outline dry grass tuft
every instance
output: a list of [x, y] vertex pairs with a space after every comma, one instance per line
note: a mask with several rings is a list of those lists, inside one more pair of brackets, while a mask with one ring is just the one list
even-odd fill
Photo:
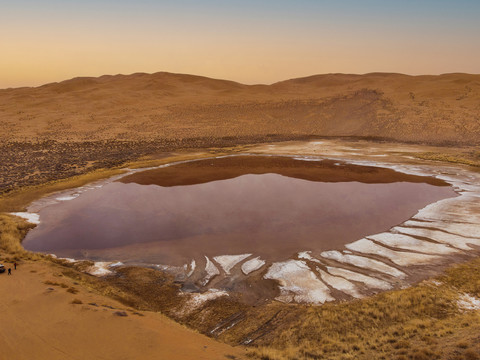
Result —
[[444, 153], [428, 152], [416, 154], [415, 155], [417, 158], [425, 160], [438, 161], [459, 164], [466, 165], [474, 167], [480, 167], [480, 151], [476, 151], [455, 151], [455, 153]]
[[0, 214], [0, 249], [4, 252], [16, 257], [15, 259], [17, 260], [24, 256], [31, 258], [37, 257], [36, 255], [29, 253], [23, 249], [20, 242], [29, 230], [35, 226], [30, 224], [24, 220], [17, 217], [6, 214]]
[[70, 287], [67, 284], [63, 283], [61, 283], [49, 280], [45, 280], [47, 281], [44, 281], [44, 284], [52, 286], [56, 286], [66, 289]]
[[480, 330], [480, 313], [474, 311], [466, 312], [459, 311], [456, 302], [460, 293], [467, 292], [478, 295], [480, 288], [480, 258], [468, 263], [452, 267], [441, 279], [444, 285], [436, 287], [426, 282], [407, 289], [382, 293], [375, 296], [357, 301], [313, 307], [309, 306], [290, 306], [287, 313], [275, 327], [254, 342], [248, 354], [255, 359], [378, 359], [474, 359], [480, 352], [478, 337]]

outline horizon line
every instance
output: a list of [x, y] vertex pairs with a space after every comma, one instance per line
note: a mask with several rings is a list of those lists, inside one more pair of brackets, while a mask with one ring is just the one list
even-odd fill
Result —
[[151, 73], [139, 71], [139, 72], [128, 73], [106, 74], [95, 76], [84, 75], [46, 83], [40, 85], [12, 87], [0, 88], [0, 90], [30, 89], [34, 89], [50, 85], [59, 84], [73, 80], [86, 79], [99, 79], [103, 77], [112, 77], [123, 76], [128, 77], [138, 75], [148, 75], [165, 74], [191, 76], [213, 80], [230, 82], [245, 86], [271, 86], [280, 83], [295, 80], [306, 79], [312, 77], [334, 75], [357, 76], [380, 75], [396, 75], [410, 77], [437, 77], [451, 75], [465, 75], [480, 76], [480, 73], [451, 72], [436, 74], [411, 74], [396, 72], [388, 72], [384, 71], [363, 73], [344, 73], [340, 72], [320, 73], [290, 78], [277, 81], [270, 83], [254, 83], [248, 84], [233, 80], [224, 78], [218, 78], [196, 74], [186, 73], [181, 73], [166, 71], [158, 71]]

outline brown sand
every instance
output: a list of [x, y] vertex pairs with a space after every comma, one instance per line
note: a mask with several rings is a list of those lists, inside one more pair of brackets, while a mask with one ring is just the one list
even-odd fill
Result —
[[[150, 312], [137, 312], [127, 308], [119, 303], [75, 285], [72, 280], [60, 275], [61, 270], [58, 266], [37, 262], [26, 262], [19, 265], [17, 270], [12, 270], [13, 275], [0, 274], [0, 359], [22, 360], [87, 359], [167, 359], [171, 360], [204, 359], [226, 359], [225, 355], [239, 356], [243, 350], [222, 344], [184, 327], [158, 313]], [[78, 289], [78, 293], [74, 294], [67, 291], [71, 287]], [[72, 304], [73, 299], [81, 300], [82, 304]], [[126, 316], [116, 315], [117, 311], [128, 315]], [[54, 284], [44, 284], [49, 280]]]
[[480, 75], [460, 74], [448, 74], [436, 76], [409, 76], [400, 74], [374, 73], [364, 75], [328, 74], [290, 80], [270, 85], [247, 85], [197, 76], [165, 73], [145, 74], [140, 73], [131, 75], [104, 76], [97, 78], [78, 78], [37, 87], [0, 90], [0, 141], [50, 140], [65, 141], [89, 141], [110, 139], [137, 140], [175, 139], [179, 141], [195, 138], [219, 139], [223, 137], [274, 136], [288, 136], [292, 139], [299, 136], [340, 136], [377, 137], [403, 141], [437, 143], [478, 144], [480, 140]]

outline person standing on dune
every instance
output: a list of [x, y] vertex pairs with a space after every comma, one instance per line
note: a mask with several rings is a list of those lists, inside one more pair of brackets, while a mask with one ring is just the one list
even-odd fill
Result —
[[8, 275], [11, 275], [11, 268], [8, 268]]
[[14, 266], [15, 271], [17, 267], [17, 263], [15, 261]]

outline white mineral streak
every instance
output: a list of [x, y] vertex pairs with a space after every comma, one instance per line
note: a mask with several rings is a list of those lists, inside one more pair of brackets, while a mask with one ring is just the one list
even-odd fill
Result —
[[338, 261], [338, 262], [350, 264], [358, 267], [380, 272], [396, 277], [401, 278], [405, 278], [406, 274], [399, 270], [380, 261], [357, 255], [343, 254], [335, 250], [330, 251], [321, 252], [321, 256], [325, 258]]
[[78, 197], [81, 194], [71, 194], [73, 195], [69, 195], [57, 197], [55, 199], [59, 201], [69, 201], [74, 199]]
[[465, 194], [458, 197], [445, 199], [429, 205], [419, 211], [413, 218], [415, 219], [427, 221], [437, 221], [439, 220], [451, 222], [457, 222], [460, 218], [462, 222], [469, 222], [475, 224], [480, 223], [480, 202], [478, 197], [466, 194]]
[[240, 255], [227, 255], [215, 256], [213, 259], [220, 265], [227, 275], [230, 274], [230, 270], [237, 264], [252, 255], [253, 254], [242, 254]]
[[378, 279], [373, 277], [361, 274], [356, 272], [341, 268], [333, 267], [327, 267], [327, 271], [331, 274], [336, 276], [340, 276], [349, 280], [354, 281], [360, 282], [364, 284], [368, 287], [376, 289], [387, 290], [392, 288], [391, 284], [383, 280]]
[[257, 257], [250, 260], [249, 260], [242, 264], [241, 269], [244, 274], [247, 275], [259, 269], [265, 265], [265, 261], [260, 259], [260, 257]]
[[466, 244], [470, 243], [480, 246], [480, 239], [469, 238], [437, 230], [428, 229], [424, 228], [414, 228], [398, 226], [391, 229], [394, 231], [405, 234], [422, 237], [428, 238], [438, 242], [448, 244], [459, 249], [466, 250], [472, 250], [472, 248]]
[[480, 238], [480, 224], [459, 223], [461, 222], [449, 223], [440, 221], [430, 222], [424, 222], [412, 220], [409, 220], [403, 223], [404, 226], [414, 226], [430, 228], [442, 230], [451, 233], [460, 235], [465, 237]]
[[296, 260], [288, 260], [284, 262], [273, 263], [264, 276], [265, 279], [271, 279], [279, 281], [281, 294], [276, 299], [283, 302], [291, 302], [321, 304], [327, 301], [333, 301], [334, 299], [330, 294], [329, 288], [321, 281], [317, 278], [304, 261]]
[[322, 264], [320, 260], [317, 259], [312, 256], [311, 255], [311, 251], [303, 251], [298, 253], [298, 258], [301, 259], [310, 260], [308, 261], [315, 262], [321, 264]]
[[458, 308], [465, 310], [480, 310], [480, 299], [474, 297], [467, 294], [461, 294], [461, 295], [457, 301], [457, 304]]
[[203, 293], [193, 293], [183, 294], [190, 296], [185, 306], [188, 310], [192, 310], [199, 307], [204, 303], [208, 301], [213, 300], [217, 298], [230, 295], [226, 291], [215, 289], [210, 289]]
[[201, 282], [203, 286], [207, 285], [210, 280], [215, 276], [220, 274], [220, 272], [216, 266], [210, 260], [206, 255], [205, 257], [206, 261], [206, 265], [205, 270], [207, 274], [205, 278]]
[[109, 267], [117, 267], [122, 266], [125, 264], [121, 262], [116, 262], [111, 264], [110, 263]]
[[322, 279], [325, 283], [333, 288], [338, 290], [355, 298], [361, 298], [362, 296], [358, 291], [357, 286], [342, 277], [339, 277], [331, 275], [322, 270], [317, 267], [317, 270], [320, 274]]
[[190, 277], [194, 272], [196, 267], [196, 263], [194, 259], [193, 258], [190, 264], [190, 270], [187, 274], [187, 277]]
[[39, 224], [40, 222], [40, 218], [39, 214], [35, 213], [25, 212], [14, 212], [9, 214], [14, 215], [24, 219], [28, 222], [34, 224]]
[[366, 239], [362, 239], [346, 245], [347, 248], [353, 251], [368, 254], [372, 254], [380, 256], [387, 258], [396, 264], [400, 266], [423, 265], [431, 263], [441, 259], [439, 256], [428, 255], [424, 254], [415, 253], [399, 251], [394, 251], [379, 245], [370, 240]]
[[443, 254], [441, 255], [449, 254], [458, 253], [458, 250], [444, 245], [416, 239], [412, 237], [406, 235], [391, 233], [387, 233], [387, 232], [369, 236], [367, 236], [367, 239], [374, 240], [385, 245], [392, 247], [408, 250], [416, 251], [431, 254]]
[[89, 274], [96, 276], [104, 276], [113, 274], [113, 272], [107, 268], [112, 263], [106, 262], [95, 262], [93, 266], [90, 267], [85, 271]]
[[303, 157], [293, 157], [294, 160], [311, 161], [320, 161], [324, 159], [319, 158]]

